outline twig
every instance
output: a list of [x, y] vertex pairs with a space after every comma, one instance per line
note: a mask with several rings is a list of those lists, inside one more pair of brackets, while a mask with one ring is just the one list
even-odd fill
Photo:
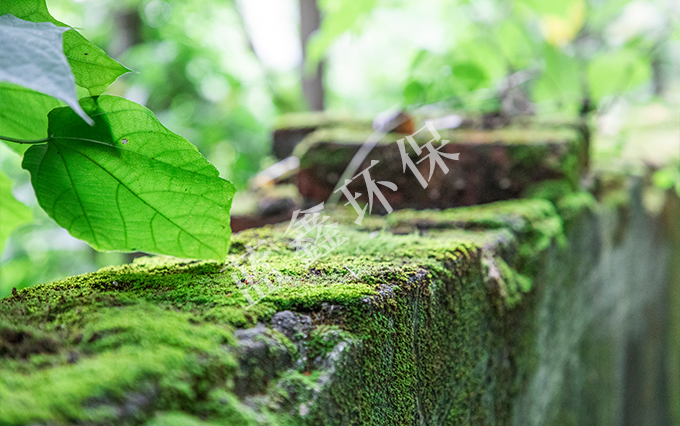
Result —
[[344, 264], [344, 268], [348, 270], [354, 278], [358, 280], [359, 278], [352, 270], [345, 265]]

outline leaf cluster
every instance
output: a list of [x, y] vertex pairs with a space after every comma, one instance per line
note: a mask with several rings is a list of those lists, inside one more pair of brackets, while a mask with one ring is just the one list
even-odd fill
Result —
[[[87, 242], [98, 250], [151, 252], [190, 258], [223, 260], [228, 250], [230, 236], [229, 213], [235, 189], [230, 182], [220, 178], [217, 169], [204, 158], [190, 142], [164, 127], [150, 110], [127, 99], [102, 94], [118, 77], [129, 71], [73, 29], [56, 20], [49, 14], [44, 0], [9, 0], [0, 3], [0, 34], [4, 40], [0, 47], [0, 137], [23, 156], [22, 167], [29, 171], [38, 202], [46, 213], [74, 236]], [[4, 243], [12, 228], [27, 221], [27, 208], [13, 198], [8, 178], [3, 175], [0, 182], [3, 222], [0, 244]], [[77, 101], [76, 93], [84, 89], [91, 95]]]

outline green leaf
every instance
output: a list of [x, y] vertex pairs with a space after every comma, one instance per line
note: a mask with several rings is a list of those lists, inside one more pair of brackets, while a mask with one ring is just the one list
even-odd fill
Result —
[[531, 30], [514, 19], [508, 19], [500, 25], [495, 33], [488, 34], [497, 45], [499, 50], [503, 53], [503, 57], [511, 64], [514, 70], [524, 69], [530, 66], [535, 59], [536, 51], [540, 48], [534, 40], [530, 36]]
[[327, 50], [335, 41], [340, 36], [349, 30], [358, 27], [362, 18], [368, 14], [374, 9], [377, 0], [365, 0], [361, 1], [351, 0], [327, 0], [322, 2], [321, 7], [323, 11], [323, 18], [318, 31], [309, 41], [307, 46], [308, 54], [305, 69], [309, 70], [314, 68], [323, 57]]
[[533, 94], [535, 101], [540, 102], [559, 101], [563, 103], [563, 108], [575, 111], [579, 106], [583, 96], [581, 86], [580, 77], [582, 73], [576, 58], [566, 55], [562, 50], [545, 43], [543, 56], [545, 63], [545, 67], [541, 75], [536, 82], [533, 90]]
[[92, 120], [87, 116], [80, 106], [77, 99], [75, 81], [68, 62], [63, 52], [62, 36], [66, 29], [47, 22], [36, 23], [19, 19], [10, 14], [0, 16], [0, 71], [0, 80], [12, 83], [38, 91], [64, 101], [89, 124], [93, 124]]
[[[52, 109], [64, 104], [52, 97], [14, 84], [2, 82], [0, 86], [0, 99], [2, 103], [0, 110], [0, 135], [24, 140], [43, 139], [47, 137], [47, 115]], [[22, 145], [14, 143], [7, 143], [8, 146], [20, 154], [26, 151], [29, 145]]]
[[651, 69], [648, 61], [635, 52], [629, 49], [624, 49], [617, 52], [606, 53], [599, 55], [590, 62], [587, 69], [589, 85], [592, 97], [595, 101], [599, 101], [605, 96], [619, 94], [646, 82], [651, 78]]
[[473, 63], [482, 70], [488, 81], [495, 81], [507, 76], [508, 70], [508, 64], [503, 56], [499, 54], [498, 49], [486, 39], [476, 37], [463, 40], [456, 44], [455, 53], [455, 58]]
[[54, 220], [77, 238], [83, 239], [99, 250], [142, 251], [191, 258], [223, 260], [228, 250], [230, 235], [229, 214], [234, 188], [230, 182], [220, 178], [217, 171], [187, 140], [165, 128], [149, 110], [133, 102], [112, 95], [81, 99], [84, 110], [95, 120], [95, 127], [86, 126], [69, 108], [57, 108], [49, 114], [49, 133], [53, 135], [47, 144], [31, 146], [25, 154], [22, 166], [29, 171], [39, 204]]
[[102, 94], [118, 77], [130, 71], [130, 70], [111, 58], [102, 50], [90, 42], [74, 30], [69, 30], [64, 35], [64, 52], [70, 63], [77, 84], [88, 89], [89, 93], [94, 96]]
[[[77, 84], [87, 89], [91, 95], [95, 96], [104, 92], [108, 86], [120, 76], [128, 72], [129, 70], [111, 58], [102, 50], [90, 42], [73, 29], [68, 29], [63, 37], [63, 51], [70, 65]], [[65, 27], [68, 26], [56, 20], [50, 15], [44, 0], [3, 0], [0, 4], [0, 15], [11, 14], [20, 19], [33, 22], [50, 22], [58, 26]]]
[[419, 101], [423, 98], [426, 91], [424, 86], [420, 82], [416, 81], [411, 81], [403, 88], [403, 94], [406, 104], [413, 104]]
[[654, 184], [659, 187], [665, 189], [669, 189], [674, 188], [678, 195], [680, 196], [680, 166], [676, 165], [672, 165], [665, 168], [656, 171], [653, 177]]
[[517, 5], [527, 7], [534, 12], [541, 14], [551, 13], [555, 14], [560, 15], [564, 14], [567, 9], [579, 0], [554, 0], [550, 1], [538, 0], [520, 0]]
[[11, 192], [12, 181], [4, 172], [0, 171], [0, 253], [2, 253], [6, 241], [14, 229], [24, 224], [32, 221], [32, 215], [29, 208], [14, 198]]
[[483, 69], [473, 62], [464, 62], [460, 63], [457, 63], [452, 66], [453, 79], [463, 87], [467, 91], [471, 91], [479, 88], [488, 82], [488, 77]]

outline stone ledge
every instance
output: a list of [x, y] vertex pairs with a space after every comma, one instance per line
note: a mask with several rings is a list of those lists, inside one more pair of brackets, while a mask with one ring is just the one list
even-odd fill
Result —
[[[520, 198], [531, 186], [546, 181], [565, 181], [575, 190], [588, 164], [580, 158], [588, 143], [581, 127], [574, 125], [552, 125], [536, 126], [530, 131], [522, 127], [512, 127], [496, 130], [457, 129], [440, 131], [441, 140], [452, 141], [440, 149], [441, 141], [431, 144], [443, 154], [460, 154], [457, 160], [442, 158], [449, 169], [447, 174], [437, 166], [430, 178], [430, 164], [427, 160], [415, 166], [428, 184], [424, 189], [412, 171], [404, 165], [397, 141], [404, 135], [388, 134], [375, 147], [357, 170], [361, 171], [371, 166], [372, 161], [379, 161], [371, 170], [371, 177], [377, 181], [390, 181], [398, 187], [397, 192], [380, 187], [391, 208], [445, 208], [476, 205], [503, 200]], [[320, 202], [328, 199], [351, 160], [365, 141], [369, 138], [370, 132], [341, 128], [327, 128], [315, 132], [306, 137], [296, 150], [296, 155], [300, 157], [300, 171], [298, 175], [298, 187], [301, 195], [311, 202]], [[360, 177], [347, 187], [351, 193], [362, 193], [361, 201], [368, 202], [364, 181]], [[415, 165], [420, 158], [406, 140], [406, 152]], [[432, 139], [431, 133], [415, 135], [415, 140], [420, 146]]]
[[[644, 312], [664, 306], [670, 245], [658, 222], [642, 208], [639, 190], [601, 203], [585, 192], [561, 195], [554, 204], [544, 199], [508, 201], [448, 211], [400, 211], [386, 217], [368, 217], [362, 229], [341, 225], [342, 234], [351, 239], [310, 269], [282, 237], [285, 224], [249, 230], [233, 236], [231, 260], [246, 253], [246, 245], [266, 241], [267, 263], [253, 266], [253, 278], [276, 268], [290, 280], [251, 309], [231, 277], [232, 267], [220, 274], [221, 263], [149, 257], [128, 265], [21, 290], [0, 302], [0, 395], [0, 416], [5, 424], [294, 424], [323, 425], [368, 424], [621, 424], [627, 396], [621, 394], [620, 382], [655, 393], [665, 369], [650, 355], [648, 364], [631, 368], [630, 347], [645, 351], [645, 335], [665, 336], [664, 325]], [[661, 393], [658, 401], [635, 409], [636, 418], [664, 422]], [[351, 212], [336, 210], [330, 219], [351, 223]], [[644, 384], [634, 381], [640, 371], [650, 377]]]

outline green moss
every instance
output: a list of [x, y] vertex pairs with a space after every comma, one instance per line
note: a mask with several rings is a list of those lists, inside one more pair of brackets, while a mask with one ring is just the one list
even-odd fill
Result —
[[294, 154], [300, 158], [300, 164], [301, 168], [306, 168], [318, 165], [334, 168], [335, 167], [344, 167], [349, 163], [361, 144], [370, 136], [370, 132], [360, 131], [349, 129], [321, 129], [305, 137], [295, 149]]
[[291, 113], [280, 116], [276, 124], [276, 129], [309, 129], [332, 126], [342, 126], [371, 128], [371, 124], [370, 120], [359, 120], [350, 116], [332, 115], [322, 112], [305, 112], [303, 113]]
[[[495, 418], [500, 424], [507, 420], [509, 413], [501, 402], [509, 403], [510, 395], [504, 392], [512, 387], [507, 384], [513, 374], [496, 359], [499, 349], [506, 345], [514, 346], [514, 336], [501, 331], [505, 324], [497, 320], [489, 303], [479, 264], [480, 250], [469, 250], [467, 256], [449, 259], [438, 267], [429, 268], [413, 278], [408, 290], [396, 289], [393, 302], [375, 310], [369, 310], [357, 323], [356, 332], [363, 342], [355, 349], [357, 353], [351, 362], [345, 362], [342, 376], [335, 377], [334, 383], [339, 390], [319, 399], [314, 414], [306, 423], [331, 425], [356, 424], [484, 424]], [[343, 389], [368, 389], [366, 393], [343, 392]], [[488, 397], [499, 402], [487, 404]], [[511, 329], [510, 317], [506, 325]], [[490, 379], [498, 382], [490, 385]]]
[[588, 192], [583, 191], [574, 193], [568, 194], [556, 201], [556, 206], [559, 213], [566, 223], [587, 211], [594, 211], [596, 207], [597, 202], [592, 194]]
[[[569, 128], [531, 129], [510, 127], [496, 130], [483, 130], [465, 129], [443, 130], [439, 131], [441, 138], [453, 142], [486, 144], [523, 145], [530, 145], [547, 146], [551, 144], [557, 144], [580, 140], [580, 135], [573, 129]], [[356, 126], [342, 126], [336, 125], [322, 128], [307, 137], [306, 143], [310, 146], [317, 143], [361, 144], [369, 138], [373, 131], [370, 127]], [[404, 135], [396, 133], [388, 133], [377, 143], [382, 144], [393, 143], [400, 139], [404, 138]], [[421, 132], [413, 136], [418, 142], [426, 142], [433, 138], [428, 132]]]
[[487, 283], [492, 286], [496, 286], [498, 290], [498, 299], [502, 302], [501, 311], [502, 313], [504, 308], [511, 309], [519, 305], [522, 300], [524, 294], [529, 293], [533, 286], [533, 280], [530, 278], [515, 271], [500, 257], [488, 258], [483, 259], [485, 276], [487, 277]]
[[[520, 361], [510, 366], [497, 356], [510, 346], [525, 355], [518, 328], [531, 301], [531, 280], [543, 253], [562, 239], [562, 221], [551, 203], [545, 200], [522, 200], [444, 211], [401, 211], [384, 218], [370, 218], [371, 233], [341, 224], [338, 230], [350, 240], [313, 265], [307, 265], [283, 235], [287, 224], [251, 230], [235, 235], [227, 268], [223, 264], [157, 257], [141, 259], [132, 264], [25, 289], [0, 301], [0, 323], [10, 334], [22, 331], [34, 341], [51, 339], [55, 350], [45, 352], [38, 343], [24, 352], [4, 352], [0, 365], [7, 373], [0, 380], [3, 402], [0, 413], [7, 425], [44, 421], [106, 423], [117, 417], [120, 423], [207, 421], [217, 424], [269, 423], [274, 424], [354, 424], [417, 423], [420, 411], [450, 424], [462, 422], [484, 423], [507, 417]], [[238, 377], [234, 346], [233, 328], [268, 321], [276, 312], [287, 309], [312, 313], [317, 325], [305, 347], [307, 361], [280, 377], [273, 373], [263, 378], [269, 403], [249, 403], [256, 413], [233, 395], [233, 383]], [[251, 308], [232, 275], [248, 280], [269, 279], [275, 269], [287, 280], [276, 283], [275, 289]], [[324, 373], [318, 370], [339, 343], [349, 345], [329, 387], [319, 388]], [[495, 251], [503, 284], [499, 291], [487, 286], [481, 255], [488, 250]], [[270, 332], [284, 350], [297, 356], [298, 348], [278, 332]], [[120, 410], [135, 398], [146, 401], [121, 420]], [[328, 305], [341, 307], [341, 319], [331, 319], [325, 310]], [[343, 210], [331, 211], [333, 220], [344, 221]], [[509, 309], [504, 315], [498, 315], [498, 299]], [[247, 255], [247, 246], [260, 244], [254, 254]], [[284, 408], [285, 416], [267, 404], [275, 403]], [[396, 229], [410, 229], [408, 233], [393, 234]], [[239, 267], [247, 268], [246, 276], [240, 276]], [[488, 397], [504, 403], [488, 404]], [[153, 420], [153, 412], [165, 413]]]
[[[453, 143], [478, 144], [501, 144], [507, 148], [512, 167], [530, 171], [538, 165], [545, 165], [553, 169], [560, 176], [564, 175], [573, 186], [577, 185], [579, 172], [577, 155], [563, 155], [567, 152], [576, 154], [582, 138], [578, 132], [569, 127], [536, 129], [510, 128], [497, 130], [476, 130], [466, 129], [444, 130], [439, 131], [442, 140], [447, 140]], [[372, 137], [373, 131], [370, 127], [345, 125], [323, 127], [306, 136], [296, 148], [294, 154], [300, 158], [302, 170], [321, 166], [326, 174], [330, 171], [341, 173], [362, 144]], [[377, 145], [390, 145], [405, 137], [401, 134], [391, 133], [382, 136]], [[421, 132], [414, 135], [414, 139], [420, 144], [431, 141], [432, 137], [428, 132]]]
[[574, 192], [572, 185], [567, 181], [562, 179], [560, 180], [549, 180], [537, 183], [526, 189], [523, 194], [523, 198], [544, 199], [549, 201], [555, 203], [562, 198]]
[[540, 253], [544, 251], [554, 242], [561, 246], [566, 243], [563, 231], [563, 222], [551, 202], [541, 199], [525, 199], [492, 203], [484, 205], [446, 210], [440, 213], [433, 211], [400, 211], [388, 216], [387, 221], [392, 227], [403, 228], [409, 226], [414, 226], [419, 229], [435, 229], [462, 228], [470, 230], [477, 229], [507, 229], [514, 234], [519, 242], [519, 255], [512, 266], [523, 274], [528, 275], [535, 273], [540, 263], [541, 258]]
[[312, 362], [325, 357], [341, 342], [350, 340], [353, 337], [348, 333], [334, 325], [330, 326], [322, 325], [312, 331], [308, 344], [307, 358]]
[[[222, 348], [235, 342], [230, 329], [210, 324], [192, 325], [193, 317], [185, 313], [165, 310], [150, 304], [140, 303], [125, 307], [101, 307], [85, 314], [82, 319], [83, 327], [73, 324], [69, 334], [60, 341], [60, 347], [70, 355], [67, 362], [55, 355], [56, 362], [51, 363], [50, 368], [37, 368], [29, 373], [15, 368], [5, 368], [0, 383], [3, 402], [0, 407], [1, 418], [8, 424], [22, 424], [48, 420], [64, 423], [88, 419], [98, 422], [112, 421], [120, 415], [119, 407], [124, 405], [131, 394], [140, 395], [146, 402], [133, 417], [143, 417], [150, 408], [158, 405], [192, 410], [193, 402], [203, 400], [213, 387], [223, 386], [235, 369], [235, 359]], [[3, 359], [3, 367], [12, 366], [11, 362]]]
[[[544, 170], [544, 181], [532, 185], [528, 181], [521, 186], [527, 188], [525, 192], [535, 192], [537, 188], [531, 188], [538, 186], [543, 195], [553, 195], [556, 190], [565, 190], [557, 187], [565, 186], [571, 191], [576, 190], [579, 186], [580, 177], [583, 172], [579, 163], [577, 153], [581, 145], [581, 138], [575, 134], [570, 138], [565, 138], [562, 143], [522, 145], [509, 145], [507, 151], [510, 158], [511, 167], [517, 171], [515, 175], [519, 177], [530, 176], [537, 170]], [[533, 197], [539, 194], [533, 193]]]
[[159, 413], [151, 420], [144, 425], [146, 426], [216, 426], [216, 423], [205, 422], [195, 417], [179, 412], [170, 412], [166, 413]]
[[288, 408], [291, 408], [304, 401], [308, 401], [313, 398], [314, 392], [318, 389], [319, 385], [318, 381], [320, 377], [320, 371], [316, 371], [303, 373], [294, 370], [290, 370], [282, 375], [276, 386], [275, 390], [278, 402]]
[[442, 139], [449, 139], [453, 142], [500, 143], [507, 145], [512, 145], [517, 144], [521, 145], [526, 144], [537, 145], [570, 142], [578, 139], [578, 135], [574, 130], [567, 127], [545, 128], [528, 129], [523, 127], [510, 127], [506, 128], [493, 130], [465, 130], [467, 129], [445, 131], [442, 135]]

